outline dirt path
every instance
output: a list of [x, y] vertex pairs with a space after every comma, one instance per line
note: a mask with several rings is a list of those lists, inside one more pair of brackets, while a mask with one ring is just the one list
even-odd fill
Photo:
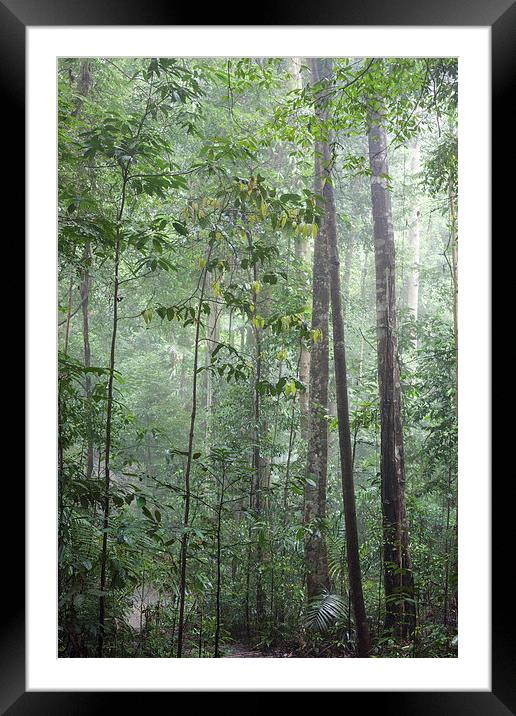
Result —
[[282, 652], [277, 650], [273, 651], [263, 652], [252, 649], [250, 646], [242, 643], [235, 643], [235, 644], [224, 646], [224, 658], [287, 658], [291, 657], [291, 654]]

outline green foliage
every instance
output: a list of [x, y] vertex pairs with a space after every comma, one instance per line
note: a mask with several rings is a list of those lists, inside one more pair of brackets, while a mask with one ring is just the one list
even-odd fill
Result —
[[310, 601], [306, 609], [304, 620], [305, 629], [315, 629], [322, 633], [327, 631], [339, 621], [343, 621], [348, 618], [347, 605], [346, 601], [341, 596], [325, 591]]
[[[355, 639], [349, 596], [333, 381], [329, 385], [330, 409], [320, 408], [329, 429], [326, 519], [305, 520], [303, 494], [318, 487], [306, 470], [307, 428], [304, 412], [311, 385], [301, 362], [327, 338], [312, 322], [312, 246], [323, 230], [324, 201], [313, 190], [314, 141], [329, 141], [341, 256], [342, 295], [345, 306], [350, 416], [363, 586], [376, 656], [455, 656], [457, 439], [454, 337], [450, 310], [452, 291], [447, 263], [449, 192], [457, 193], [456, 60], [442, 59], [335, 58], [333, 78], [314, 84], [304, 61], [295, 83], [288, 58], [100, 58], [85, 60], [61, 59], [58, 70], [59, 270], [59, 655], [70, 657], [94, 657], [99, 634], [99, 599], [105, 597], [104, 657], [174, 657], [177, 645], [182, 543], [188, 543], [185, 607], [185, 657], [213, 657], [218, 608], [221, 646], [245, 640], [264, 649], [284, 647], [306, 655], [339, 656], [352, 653]], [[369, 111], [381, 96], [388, 134], [397, 262], [398, 328], [407, 482], [406, 487], [418, 615], [416, 643], [402, 644], [383, 634], [381, 480], [370, 174], [365, 137]], [[404, 307], [400, 287], [413, 263], [406, 246], [407, 223], [416, 202], [421, 206], [420, 309], [417, 321]], [[309, 533], [319, 534], [326, 541], [331, 588], [306, 605], [304, 548]], [[415, 179], [405, 175], [410, 141], [420, 137], [423, 172]], [[113, 381], [109, 484], [106, 492], [106, 440], [110, 377]], [[184, 523], [185, 475], [190, 455], [190, 515]], [[111, 376], [115, 275], [117, 284], [115, 367]], [[107, 537], [105, 592], [100, 593], [102, 542]], [[331, 110], [325, 120], [313, 108], [321, 94]], [[194, 378], [196, 394], [193, 446], [189, 449]], [[91, 76], [87, 89], [78, 82], [87, 60]]]

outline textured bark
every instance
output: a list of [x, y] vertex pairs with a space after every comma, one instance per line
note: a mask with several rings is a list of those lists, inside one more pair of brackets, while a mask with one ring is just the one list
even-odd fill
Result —
[[[419, 273], [420, 251], [420, 208], [417, 204], [413, 210], [410, 220], [408, 231], [408, 246], [410, 266], [406, 278], [404, 286], [404, 305], [411, 313], [413, 317], [417, 320], [418, 314], [419, 292]], [[416, 183], [420, 170], [420, 152], [419, 143], [416, 137], [411, 144], [410, 165], [409, 164], [410, 178], [410, 182]]]
[[309, 393], [310, 371], [310, 354], [305, 344], [301, 343], [298, 376], [300, 381], [306, 388], [305, 392], [300, 392], [299, 397], [300, 423], [300, 435], [304, 445], [308, 438], [309, 410]]
[[[305, 540], [305, 560], [307, 597], [310, 599], [329, 587], [329, 582], [326, 545], [321, 530], [321, 521], [326, 517], [326, 493], [327, 471], [328, 436], [326, 415], [328, 407], [329, 346], [328, 339], [329, 287], [328, 254], [326, 234], [322, 225], [314, 241], [313, 275], [312, 330], [319, 332], [319, 338], [312, 343], [310, 359], [309, 388], [309, 414], [307, 468], [307, 478], [316, 484], [306, 484], [304, 492], [304, 525], [309, 528]], [[321, 159], [323, 150], [321, 143], [317, 142], [315, 146], [315, 193], [321, 197], [323, 192]], [[310, 63], [313, 84], [319, 81], [318, 68], [315, 60], [311, 58]]]
[[384, 551], [384, 580], [386, 603], [385, 630], [391, 630], [399, 637], [404, 637], [413, 631], [415, 616], [413, 597], [414, 590], [405, 502], [405, 479], [399, 367], [397, 357], [395, 302], [395, 257], [391, 202], [387, 181], [388, 172], [386, 135], [384, 130], [381, 109], [370, 109], [369, 148], [376, 276], [376, 290], [378, 369], [380, 400], [381, 442], [381, 459], [380, 463]]
[[[308, 438], [309, 408], [309, 388], [310, 366], [310, 354], [303, 342], [301, 345], [298, 374], [299, 380], [306, 386], [306, 390], [300, 394], [299, 398], [300, 420], [300, 434], [303, 442], [305, 445]], [[300, 57], [292, 57], [289, 61], [289, 70], [292, 78], [291, 85], [291, 90], [302, 89], [303, 83], [301, 72], [301, 67], [302, 61]], [[302, 266], [308, 264], [310, 253], [309, 241], [306, 237], [298, 236], [295, 242], [295, 254]], [[301, 187], [295, 187], [297, 191]]]
[[[300, 381], [306, 387], [305, 391], [300, 393], [299, 398], [300, 420], [300, 432], [301, 438], [305, 445], [308, 438], [309, 414], [309, 393], [310, 371], [310, 352], [306, 346], [302, 341], [300, 349], [300, 353], [298, 375]], [[301, 237], [295, 242], [295, 248], [296, 256], [302, 264], [308, 264], [309, 258], [309, 248], [308, 239]]]
[[73, 116], [78, 116], [82, 110], [84, 99], [89, 93], [92, 82], [90, 60], [86, 58], [82, 58], [80, 63], [79, 76], [77, 86], [79, 95], [76, 100], [75, 110], [72, 113]]
[[[346, 359], [343, 310], [341, 292], [339, 251], [337, 238], [335, 201], [333, 187], [330, 180], [331, 155], [328, 140], [321, 143], [322, 152], [321, 181], [323, 185], [324, 210], [323, 233], [327, 238], [332, 316], [334, 363], [342, 489], [345, 518], [347, 560], [352, 608], [354, 613], [357, 638], [357, 653], [359, 657], [368, 657], [371, 648], [369, 630], [364, 602], [359, 552], [359, 544], [353, 474], [353, 462], [349, 416]], [[325, 60], [325, 70], [329, 75], [332, 71], [331, 60]], [[321, 102], [321, 113], [326, 117], [326, 106]], [[349, 281], [350, 262], [346, 273]]]

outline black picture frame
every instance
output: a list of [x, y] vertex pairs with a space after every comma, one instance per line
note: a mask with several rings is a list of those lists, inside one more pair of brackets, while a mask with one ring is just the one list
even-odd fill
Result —
[[[513, 53], [516, 47], [516, 5], [513, 0], [390, 0], [365, 0], [349, 3], [327, 0], [309, 5], [263, 1], [249, 5], [247, 18], [242, 16], [245, 8], [238, 6], [238, 23], [221, 22], [220, 6], [188, 8], [170, 2], [126, 0], [0, 0], [0, 84], [4, 110], [1, 114], [6, 126], [2, 135], [5, 143], [15, 150], [9, 169], [9, 182], [3, 194], [8, 213], [17, 215], [19, 227], [24, 216], [25, 76], [25, 31], [27, 26], [128, 25], [197, 25], [200, 14], [204, 25], [277, 25], [490, 26], [492, 42], [492, 197], [493, 237], [497, 222], [504, 220], [514, 202], [514, 180], [505, 183], [501, 177], [504, 165], [514, 172], [512, 115], [508, 114], [515, 76]], [[492, 692], [347, 692], [342, 707], [350, 708], [349, 698], [358, 696], [363, 707], [377, 709], [383, 714], [497, 716], [516, 714], [516, 662], [513, 655], [515, 644], [511, 599], [507, 597], [514, 553], [511, 524], [512, 509], [506, 495], [502, 469], [492, 484], [493, 520], [492, 603]], [[22, 714], [88, 714], [121, 707], [120, 698], [128, 696], [127, 692], [25, 692], [24, 541], [22, 528], [18, 525], [12, 540], [4, 529], [3, 575], [9, 575], [9, 604], [3, 613], [0, 644], [0, 712], [15, 716]], [[6, 504], [24, 505], [24, 483], [19, 468], [16, 477], [10, 476], [10, 496], [4, 498], [4, 517], [8, 511]], [[131, 692], [131, 708], [149, 708], [149, 699], [155, 692], [136, 693]], [[497, 430], [498, 445], [511, 444], [508, 428]], [[501, 312], [505, 300], [493, 297], [492, 318]], [[492, 396], [496, 398], [499, 391], [493, 372]], [[511, 242], [510, 233], [504, 232], [507, 239], [501, 246]], [[175, 694], [166, 692], [161, 694], [170, 700]]]

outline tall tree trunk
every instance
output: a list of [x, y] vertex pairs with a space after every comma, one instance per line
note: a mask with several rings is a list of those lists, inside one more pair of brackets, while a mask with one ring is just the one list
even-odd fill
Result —
[[224, 504], [225, 488], [225, 467], [222, 465], [222, 476], [219, 484], [220, 490], [220, 495], [217, 507], [217, 520], [216, 543], [216, 620], [214, 646], [214, 658], [220, 658], [220, 634], [221, 600], [221, 563], [222, 547], [221, 536], [222, 514]]
[[[310, 354], [305, 344], [301, 342], [301, 353], [299, 363], [298, 376], [300, 381], [307, 388], [299, 395], [300, 423], [300, 434], [303, 442], [305, 445], [308, 437], [309, 409], [309, 387], [310, 365]], [[295, 241], [295, 254], [302, 267], [307, 265], [309, 260], [310, 250], [309, 242], [307, 236], [298, 236]], [[290, 58], [291, 89], [296, 90], [302, 89], [303, 83], [301, 72], [302, 59], [299, 56]], [[295, 186], [296, 191], [300, 189], [299, 180]]]
[[[91, 367], [91, 350], [89, 336], [89, 305], [90, 283], [90, 275], [89, 271], [91, 260], [90, 242], [86, 242], [83, 254], [80, 282], [80, 289], [82, 313], [83, 325], [83, 345], [84, 365], [87, 369]], [[92, 420], [88, 419], [89, 424], [87, 440], [86, 477], [88, 479], [92, 476], [94, 463], [94, 451], [92, 429]], [[88, 404], [91, 397], [92, 388], [90, 372], [85, 374], [85, 394]]]
[[212, 354], [219, 340], [220, 325], [220, 311], [215, 301], [211, 303], [211, 309], [208, 315], [206, 330], [206, 349], [205, 356], [206, 376], [205, 432], [206, 436], [206, 443], [210, 445], [211, 427], [211, 418], [214, 401], [213, 386], [213, 378], [209, 367], [212, 361]]
[[[406, 276], [403, 293], [404, 297], [404, 304], [416, 321], [418, 317], [419, 289], [420, 236], [420, 210], [419, 203], [417, 202], [411, 214], [408, 233], [408, 247], [410, 264]], [[416, 185], [418, 176], [420, 171], [420, 151], [419, 142], [416, 137], [411, 143], [410, 148], [410, 162], [409, 169], [411, 182]]]
[[[119, 284], [120, 258], [122, 235], [122, 224], [126, 200], [127, 185], [129, 178], [129, 162], [122, 169], [122, 183], [120, 201], [117, 211], [116, 222], [114, 267], [113, 314], [108, 383], [106, 406], [105, 460], [105, 477], [103, 503], [103, 531], [101, 555], [100, 593], [99, 600], [99, 625], [97, 643], [97, 657], [103, 657], [103, 651], [105, 624], [105, 597], [108, 537], [110, 502], [110, 464], [112, 436], [113, 384], [114, 377], [118, 320]], [[146, 107], [135, 136], [135, 145], [138, 141], [150, 108], [150, 88]]]
[[[326, 545], [322, 531], [322, 522], [326, 515], [326, 498], [328, 435], [327, 424], [329, 360], [328, 324], [329, 302], [329, 282], [327, 236], [322, 225], [314, 241], [313, 275], [312, 329], [317, 335], [311, 347], [309, 380], [309, 421], [308, 434], [307, 477], [310, 482], [306, 482], [304, 492], [304, 524], [308, 529], [305, 539], [305, 561], [307, 598], [311, 599], [330, 586], [328, 570]], [[315, 192], [319, 198], [323, 195], [321, 158], [323, 154], [322, 142], [315, 142]], [[319, 80], [316, 60], [310, 59], [312, 81], [315, 85]]]
[[[90, 90], [91, 85], [90, 60], [85, 58], [80, 60], [79, 76], [77, 86], [77, 97], [75, 103], [75, 107], [72, 112], [72, 116], [77, 117], [80, 115], [84, 101]], [[66, 323], [65, 340], [65, 347], [64, 352], [67, 353], [68, 344], [71, 327], [71, 307], [72, 287], [70, 285], [68, 318]], [[83, 269], [81, 269], [81, 281], [80, 285], [81, 299], [81, 307], [84, 317], [83, 279]], [[76, 190], [78, 195], [80, 195], [80, 187], [81, 183], [79, 174]], [[86, 379], [86, 392], [88, 398], [88, 384], [91, 381], [88, 373]], [[89, 240], [85, 245], [84, 254], [89, 253]], [[89, 477], [92, 472], [88, 472]], [[88, 460], [89, 458], [89, 449], [88, 451]]]
[[[91, 368], [91, 351], [89, 337], [89, 300], [91, 279], [90, 271], [92, 256], [90, 243], [87, 239], [84, 246], [80, 276], [81, 309], [83, 321], [83, 348], [84, 364], [86, 368]], [[80, 64], [78, 87], [78, 96], [74, 113], [77, 118], [82, 110], [84, 100], [88, 95], [92, 85], [91, 67], [89, 58], [82, 58]], [[94, 455], [91, 419], [90, 421], [87, 442], [86, 471], [86, 477], [91, 478], [93, 471]], [[85, 381], [85, 395], [88, 402], [91, 396], [91, 375], [86, 372]], [[80, 177], [78, 183], [78, 194], [81, 194]]]
[[[255, 375], [253, 405], [253, 419], [254, 427], [252, 465], [253, 471], [253, 482], [251, 506], [257, 520], [261, 521], [264, 506], [263, 495], [266, 484], [265, 478], [266, 472], [266, 463], [261, 453], [261, 444], [262, 436], [265, 432], [261, 414], [261, 399], [258, 387], [262, 378], [262, 345], [261, 328], [257, 325], [252, 326], [252, 336], [255, 354]], [[263, 528], [259, 528], [256, 549], [256, 619], [258, 627], [264, 624], [266, 608], [266, 596], [263, 585], [262, 574], [264, 555], [262, 540]], [[253, 251], [253, 238], [250, 230], [246, 230], [249, 249]], [[257, 291], [253, 288], [252, 299], [253, 305], [257, 308], [258, 296]], [[253, 280], [255, 286], [258, 278], [257, 267], [254, 263], [253, 270]]]
[[448, 185], [448, 197], [450, 221], [450, 231], [451, 253], [452, 260], [451, 269], [453, 292], [453, 318], [454, 332], [455, 354], [455, 377], [456, 381], [455, 392], [455, 406], [457, 418], [458, 418], [458, 245], [457, 212], [453, 184], [450, 178]]
[[64, 346], [63, 350], [64, 354], [68, 354], [68, 346], [71, 330], [72, 308], [73, 283], [74, 281], [74, 270], [72, 266], [69, 287], [67, 298], [67, 315], [65, 329], [64, 342]]
[[349, 299], [351, 278], [351, 274], [353, 259], [355, 241], [353, 235], [349, 233], [347, 241], [344, 267], [343, 288], [343, 298], [342, 303], [343, 319], [346, 320], [347, 313], [349, 306]]
[[[457, 219], [456, 198], [454, 192], [453, 183], [450, 178], [448, 185], [448, 202], [449, 200], [451, 254], [452, 260], [451, 269], [453, 293], [453, 314], [454, 336], [455, 358], [455, 407], [456, 421], [458, 421], [458, 232]], [[455, 544], [458, 545], [458, 496], [456, 493], [455, 498], [456, 502], [455, 507]], [[455, 549], [455, 560], [457, 560], [457, 553]]]
[[[366, 284], [368, 265], [368, 261], [369, 255], [367, 250], [365, 250], [361, 276], [361, 291], [360, 296], [361, 303], [360, 310], [365, 312], [366, 302]], [[359, 369], [358, 374], [359, 381], [361, 384], [363, 377], [364, 360], [365, 338], [364, 334], [361, 330], [359, 358]]]
[[413, 631], [415, 619], [413, 574], [409, 548], [409, 540], [405, 502], [405, 479], [399, 366], [397, 356], [395, 301], [395, 256], [391, 201], [387, 183], [388, 172], [386, 135], [383, 124], [382, 108], [370, 109], [370, 125], [368, 134], [371, 175], [371, 186], [376, 276], [376, 291], [378, 366], [381, 428], [381, 457], [380, 462], [384, 547], [384, 580], [386, 603], [385, 629], [394, 631], [397, 636], [404, 637]]
[[89, 93], [92, 83], [90, 59], [84, 58], [80, 60], [79, 76], [77, 86], [79, 95], [76, 100], [74, 111], [72, 113], [73, 116], [78, 116], [81, 112], [84, 102], [84, 98], [86, 98]]
[[[254, 421], [255, 427], [253, 453], [253, 470], [254, 478], [253, 503], [256, 519], [260, 521], [262, 516], [265, 465], [260, 448], [262, 432], [261, 417], [261, 407], [260, 394], [258, 390], [258, 385], [262, 378], [262, 354], [260, 330], [257, 326], [253, 331], [256, 352], [255, 369], [254, 412]], [[258, 626], [262, 625], [265, 617], [265, 595], [262, 578], [263, 554], [261, 535], [262, 527], [258, 532], [258, 540], [256, 548], [256, 617]]]
[[[190, 484], [197, 409], [197, 388], [199, 357], [199, 345], [201, 318], [207, 278], [207, 268], [205, 267], [202, 274], [201, 287], [196, 316], [194, 347], [193, 372], [190, 423], [188, 442], [187, 457], [184, 480], [185, 484], [184, 495], [183, 528], [183, 533], [181, 541], [180, 562], [179, 607], [178, 624], [177, 658], [182, 658], [184, 635], [186, 587], [188, 540], [189, 514], [190, 510], [191, 488]], [[211, 253], [210, 248], [206, 262], [208, 265]]]
[[452, 469], [449, 465], [448, 472], [448, 477], [446, 499], [446, 510], [445, 533], [445, 544], [444, 548], [445, 566], [444, 592], [443, 603], [443, 623], [446, 628], [448, 622], [448, 611], [449, 589], [449, 578], [450, 544], [450, 525], [451, 503], [451, 499], [452, 481], [451, 477]]
[[112, 434], [113, 386], [116, 351], [116, 342], [118, 323], [119, 282], [121, 233], [120, 228], [125, 205], [128, 169], [123, 170], [123, 181], [120, 205], [117, 213], [114, 267], [113, 310], [113, 316], [110, 355], [106, 410], [105, 459], [105, 477], [103, 503], [103, 533], [102, 540], [100, 586], [99, 607], [99, 627], [97, 643], [97, 655], [100, 659], [103, 655], [103, 651], [105, 623], [105, 599], [107, 556], [110, 502], [110, 466]]
[[[324, 208], [323, 234], [327, 236], [332, 314], [334, 363], [342, 487], [345, 518], [347, 558], [352, 607], [354, 612], [357, 637], [357, 652], [359, 657], [367, 657], [371, 649], [369, 631], [364, 602], [359, 552], [359, 545], [353, 473], [353, 461], [350, 430], [347, 381], [347, 373], [343, 314], [340, 279], [340, 264], [336, 225], [336, 209], [330, 169], [332, 160], [328, 140], [321, 143], [322, 155], [319, 170], [321, 174], [320, 182], [323, 186]], [[331, 76], [332, 70], [331, 60], [322, 61], [318, 59], [317, 63], [324, 63], [319, 72], [320, 76]], [[324, 102], [321, 102], [321, 115], [327, 120], [327, 110]], [[346, 275], [349, 281], [349, 265]]]

